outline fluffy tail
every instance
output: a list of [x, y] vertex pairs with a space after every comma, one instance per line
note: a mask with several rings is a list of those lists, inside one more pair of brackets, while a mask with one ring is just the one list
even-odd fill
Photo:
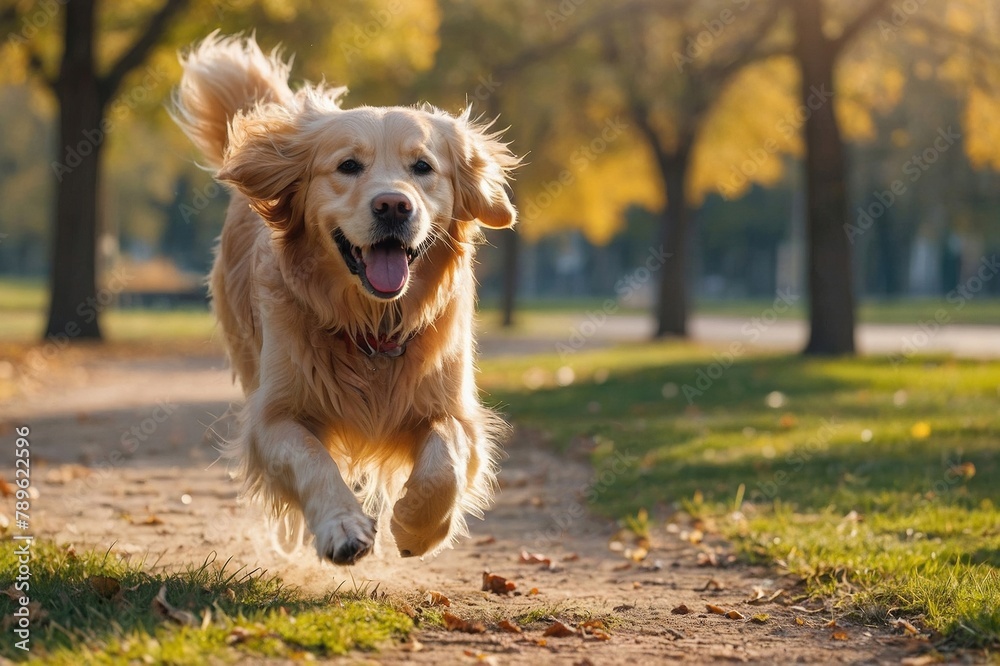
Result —
[[253, 37], [234, 36], [226, 37], [215, 31], [180, 57], [184, 75], [174, 95], [174, 108], [172, 114], [175, 121], [204, 155], [209, 165], [216, 168], [221, 167], [227, 144], [229, 123], [238, 112], [250, 109], [259, 103], [275, 102], [287, 104], [294, 98], [288, 83], [291, 63], [283, 61], [277, 48], [269, 54], [263, 53]]

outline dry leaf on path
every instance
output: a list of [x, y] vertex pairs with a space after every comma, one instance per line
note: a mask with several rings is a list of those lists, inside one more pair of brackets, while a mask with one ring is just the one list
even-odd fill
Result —
[[516, 624], [508, 619], [504, 619], [498, 623], [498, 627], [503, 631], [510, 633], [522, 633], [522, 629]]
[[711, 604], [706, 604], [706, 608], [708, 612], [715, 614], [722, 615], [726, 615], [727, 611], [721, 607]]
[[98, 575], [87, 577], [88, 584], [98, 595], [107, 600], [115, 599], [121, 592], [122, 588], [119, 580], [114, 578]]
[[425, 597], [425, 602], [432, 606], [442, 606], [449, 607], [451, 606], [450, 599], [441, 593], [434, 591], [428, 591]]
[[168, 603], [166, 599], [166, 585], [163, 585], [154, 599], [152, 603], [154, 611], [180, 624], [191, 626], [197, 626], [200, 624], [194, 614], [185, 610], [177, 608]]
[[560, 638], [575, 635], [576, 631], [574, 629], [560, 621], [557, 620], [543, 632], [543, 636], [548, 637], [555, 637]]
[[522, 550], [519, 557], [519, 562], [523, 564], [541, 564], [551, 568], [552, 562], [551, 558], [539, 553], [529, 553], [524, 550]]
[[906, 635], [917, 636], [921, 633], [911, 622], [901, 618], [895, 620], [892, 624], [893, 627], [903, 630]]
[[835, 631], [831, 636], [831, 640], [842, 641], [847, 641], [849, 637], [847, 633], [843, 631]]
[[720, 591], [724, 590], [724, 586], [716, 579], [709, 579], [702, 588], [695, 588], [695, 591], [703, 592], [706, 591]]
[[443, 619], [446, 629], [450, 631], [457, 631], [467, 633], [485, 633], [486, 629], [482, 622], [469, 622], [449, 612], [443, 613]]
[[506, 595], [516, 589], [516, 584], [498, 575], [493, 574], [489, 572], [484, 572], [482, 590], [491, 592], [500, 595]]
[[745, 619], [745, 616], [736, 610], [731, 610], [724, 614], [728, 618], [734, 620], [740, 620]]
[[679, 615], [689, 614], [693, 612], [689, 607], [684, 604], [680, 604], [671, 610], [671, 614], [681, 614]]

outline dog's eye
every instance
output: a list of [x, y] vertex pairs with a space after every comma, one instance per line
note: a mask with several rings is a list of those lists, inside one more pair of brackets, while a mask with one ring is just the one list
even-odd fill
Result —
[[428, 174], [432, 172], [433, 168], [427, 161], [423, 160], [419, 160], [411, 167], [415, 174], [421, 175]]
[[353, 159], [348, 159], [341, 163], [336, 169], [341, 173], [349, 175], [354, 175], [359, 173], [363, 170], [363, 166], [360, 163]]

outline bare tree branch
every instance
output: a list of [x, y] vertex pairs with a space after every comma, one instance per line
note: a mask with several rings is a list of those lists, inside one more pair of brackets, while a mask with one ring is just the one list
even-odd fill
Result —
[[778, 55], [791, 55], [791, 45], [775, 45], [764, 47], [760, 46], [777, 23], [783, 13], [784, 5], [778, 2], [772, 2], [756, 24], [747, 32], [747, 37], [730, 50], [731, 54], [721, 62], [711, 63], [702, 69], [702, 73], [720, 82], [725, 81], [736, 72], [751, 63], [766, 59]]
[[100, 85], [102, 100], [106, 102], [113, 96], [126, 75], [141, 64], [166, 30], [173, 17], [186, 7], [189, 0], [166, 0], [164, 4], [151, 19], [145, 30], [111, 68], [106, 75], [101, 78]]

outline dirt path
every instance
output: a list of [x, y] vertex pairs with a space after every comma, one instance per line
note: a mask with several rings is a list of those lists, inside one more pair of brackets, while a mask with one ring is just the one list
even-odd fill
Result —
[[[0, 440], [11, 441], [13, 426], [30, 425], [38, 495], [33, 504], [34, 533], [83, 546], [92, 546], [171, 568], [200, 563], [215, 553], [240, 565], [263, 567], [294, 583], [321, 591], [340, 584], [375, 587], [405, 600], [420, 616], [429, 590], [450, 598], [449, 611], [464, 619], [485, 621], [486, 633], [472, 634], [423, 627], [414, 635], [419, 646], [389, 646], [380, 655], [357, 655], [352, 661], [382, 663], [645, 664], [684, 660], [698, 663], [719, 660], [764, 663], [897, 663], [920, 646], [885, 629], [863, 627], [828, 610], [793, 608], [788, 595], [758, 606], [745, 603], [758, 589], [767, 595], [795, 584], [766, 569], [730, 564], [726, 545], [710, 536], [697, 546], [681, 531], [654, 534], [649, 554], [641, 564], [630, 562], [622, 551], [611, 548], [616, 526], [584, 512], [583, 493], [595, 480], [585, 462], [556, 457], [523, 431], [510, 442], [497, 504], [484, 521], [472, 521], [472, 537], [428, 561], [398, 559], [390, 546], [351, 570], [320, 564], [310, 552], [287, 560], [274, 552], [257, 511], [237, 503], [236, 487], [221, 464], [214, 464], [213, 429], [225, 435], [228, 404], [239, 399], [220, 358], [128, 358], [68, 363], [39, 377], [36, 391], [10, 399], [0, 409]], [[595, 617], [608, 627], [609, 641], [592, 636], [544, 637], [542, 632], [557, 618], [570, 625]], [[480, 590], [484, 569], [514, 581], [517, 594], [500, 596]], [[495, 623], [530, 613], [536, 618], [519, 634], [501, 632]], [[553, 566], [519, 563], [521, 550], [543, 553]], [[706, 612], [706, 603], [741, 613], [741, 620]], [[681, 615], [672, 611], [683, 604], [693, 612]], [[769, 616], [760, 625], [750, 619], [759, 613]]]

